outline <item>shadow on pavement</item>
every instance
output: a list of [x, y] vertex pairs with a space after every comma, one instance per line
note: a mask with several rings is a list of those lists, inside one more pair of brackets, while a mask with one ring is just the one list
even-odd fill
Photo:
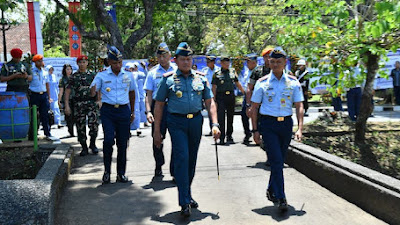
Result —
[[163, 216], [158, 215], [154, 216], [151, 216], [151, 220], [165, 223], [176, 224], [189, 224], [192, 222], [199, 221], [204, 219], [210, 216], [212, 220], [216, 220], [220, 219], [220, 218], [217, 212], [217, 214], [207, 212], [203, 212], [197, 209], [192, 209], [192, 213], [190, 217], [188, 218], [182, 218], [180, 215], [180, 211], [174, 212], [169, 213]]
[[283, 213], [278, 210], [276, 206], [267, 206], [262, 208], [256, 209], [251, 210], [259, 215], [270, 216], [275, 220], [279, 222], [280, 221], [286, 220], [289, 219], [290, 216], [302, 216], [306, 214], [306, 211], [302, 210], [304, 209], [296, 210], [293, 206], [289, 205], [288, 206], [288, 211]]
[[268, 166], [266, 166], [266, 162], [265, 161], [263, 162], [257, 162], [255, 165], [251, 166], [247, 166], [248, 168], [261, 169], [268, 171], [270, 171], [270, 167]]
[[158, 177], [154, 176], [149, 184], [142, 186], [143, 189], [152, 189], [155, 191], [159, 191], [169, 188], [177, 187], [176, 186], [172, 181], [167, 181], [163, 180], [163, 177], [165, 176], [160, 176]]

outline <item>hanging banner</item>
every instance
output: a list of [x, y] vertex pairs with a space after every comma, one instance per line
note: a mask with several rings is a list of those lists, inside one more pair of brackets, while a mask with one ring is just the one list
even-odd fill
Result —
[[35, 1], [37, 2], [27, 2], [28, 15], [29, 25], [30, 45], [31, 47], [31, 54], [35, 55], [36, 54], [43, 54], [43, 41], [41, 29], [40, 16], [40, 6], [39, 1]]
[[[81, 56], [81, 36], [77, 26], [76, 27], [70, 18], [69, 23], [69, 32], [70, 52], [70, 56], [73, 57], [78, 57], [80, 54]], [[80, 6], [80, 2], [69, 2], [69, 11], [75, 14], [76, 14]]]

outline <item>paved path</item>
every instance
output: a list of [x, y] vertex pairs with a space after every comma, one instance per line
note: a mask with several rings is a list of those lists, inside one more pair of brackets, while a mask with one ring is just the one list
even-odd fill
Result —
[[[250, 147], [240, 144], [243, 137], [240, 116], [235, 116], [234, 133], [233, 138], [238, 143], [228, 146], [219, 146], [220, 180], [217, 179], [215, 149], [211, 138], [203, 136], [199, 152], [196, 174], [192, 187], [193, 196], [198, 202], [200, 206], [198, 210], [194, 210], [189, 220], [180, 219], [179, 212], [177, 189], [169, 176], [168, 166], [164, 165], [163, 169], [165, 176], [161, 179], [153, 179], [154, 163], [151, 147], [150, 127], [143, 129], [143, 135], [139, 137], [133, 136], [130, 140], [130, 147], [128, 152], [127, 175], [133, 182], [125, 184], [115, 183], [115, 164], [116, 150], [114, 154], [112, 184], [106, 185], [101, 185], [101, 178], [103, 173], [102, 152], [97, 155], [89, 155], [85, 157], [76, 156], [74, 167], [70, 176], [66, 189], [58, 206], [57, 224], [89, 224], [212, 224], [225, 224], [229, 225], [252, 224], [372, 224], [385, 224], [385, 223], [322, 187], [289, 166], [284, 168], [286, 194], [290, 207], [286, 214], [279, 214], [273, 204], [266, 199], [265, 192], [270, 171], [264, 164], [266, 157], [264, 152], [254, 145]], [[168, 136], [165, 142], [166, 161], [169, 163], [171, 144]], [[66, 128], [54, 130], [54, 135], [66, 136]], [[76, 138], [68, 138], [61, 141], [72, 143], [78, 147]], [[204, 120], [203, 133], [209, 133], [208, 120]], [[309, 121], [316, 117], [318, 113], [311, 113], [310, 117], [305, 120]], [[102, 146], [102, 130], [97, 145]]]

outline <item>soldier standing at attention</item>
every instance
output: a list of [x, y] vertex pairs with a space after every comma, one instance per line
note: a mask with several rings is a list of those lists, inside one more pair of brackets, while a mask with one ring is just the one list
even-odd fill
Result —
[[[91, 85], [91, 95], [95, 96], [98, 91], [101, 93], [101, 103], [102, 105], [100, 110], [102, 123], [104, 134], [103, 150], [105, 171], [102, 180], [104, 185], [110, 183], [111, 165], [112, 159], [113, 145], [116, 143], [118, 149], [117, 162], [117, 182], [126, 183], [129, 179], [125, 176], [126, 168], [126, 152], [130, 134], [130, 125], [133, 121], [135, 117], [135, 97], [136, 85], [131, 73], [122, 69], [122, 54], [115, 46], [111, 46], [108, 52], [108, 62], [110, 67], [96, 75]], [[96, 97], [100, 98], [99, 93]]]
[[69, 101], [72, 90], [74, 94], [74, 105], [75, 113], [74, 117], [76, 122], [78, 136], [78, 140], [82, 147], [82, 152], [81, 150], [80, 156], [84, 156], [88, 154], [87, 140], [86, 131], [86, 114], [88, 118], [89, 134], [91, 138], [89, 147], [92, 151], [93, 155], [98, 153], [98, 149], [95, 142], [98, 134], [99, 116], [99, 107], [96, 102], [96, 98], [91, 96], [90, 91], [90, 86], [96, 74], [88, 71], [87, 72], [88, 60], [86, 55], [82, 55], [77, 58], [77, 62], [79, 69], [70, 78], [67, 87], [66, 87], [64, 100], [65, 104], [65, 114], [69, 116], [71, 114], [71, 110]]
[[[251, 73], [257, 65], [257, 56], [255, 53], [251, 53], [246, 56], [247, 68], [248, 68], [239, 78], [239, 80], [244, 90], [247, 90], [247, 86], [249, 82]], [[244, 129], [245, 137], [243, 141], [243, 144], [248, 145], [250, 142], [250, 137], [252, 136], [250, 130], [249, 122], [249, 118], [247, 115], [246, 93], [243, 98], [242, 108], [241, 115], [243, 127]]]
[[21, 49], [15, 48], [10, 51], [12, 57], [11, 61], [8, 62], [2, 66], [0, 74], [0, 82], [7, 82], [7, 87], [6, 91], [23, 92], [28, 94], [29, 85], [28, 82], [32, 80], [32, 73], [30, 67], [25, 65], [21, 62], [21, 58], [23, 53]]
[[[220, 70], [220, 67], [215, 65], [216, 57], [215, 55], [211, 54], [206, 56], [206, 64], [207, 66], [202, 69], [202, 72], [205, 73], [205, 76], [211, 88], [211, 86], [212, 78], [214, 73]], [[211, 133], [212, 125], [210, 117], [209, 119], [210, 130], [209, 134], [206, 134], [206, 136], [212, 136], [212, 131]]]
[[176, 53], [176, 63], [179, 68], [175, 71], [165, 73], [161, 81], [156, 95], [154, 141], [156, 148], [160, 146], [162, 142], [161, 124], [165, 102], [168, 98], [168, 106], [167, 119], [168, 129], [171, 136], [173, 152], [174, 172], [179, 194], [179, 204], [181, 207], [181, 215], [188, 218], [191, 214], [191, 208], [198, 208], [198, 203], [191, 197], [191, 184], [194, 177], [198, 150], [202, 134], [203, 118], [201, 114], [203, 99], [210, 116], [213, 122], [213, 137], [217, 139], [220, 133], [217, 121], [215, 104], [212, 98], [212, 93], [203, 74], [197, 71], [191, 70], [193, 52], [186, 42], [181, 42], [177, 48]]
[[217, 71], [213, 76], [212, 83], [212, 91], [216, 99], [217, 105], [218, 122], [221, 128], [221, 135], [219, 145], [225, 145], [225, 110], [227, 117], [227, 129], [226, 133], [227, 139], [226, 143], [231, 144], [235, 144], [232, 137], [233, 129], [233, 122], [235, 103], [234, 86], [235, 84], [242, 93], [245, 94], [245, 92], [238, 80], [237, 74], [233, 68], [230, 68], [230, 58], [224, 55], [221, 59], [221, 70]]
[[[159, 64], [155, 66], [148, 72], [144, 86], [147, 95], [146, 98], [146, 113], [148, 122], [153, 124], [152, 127], [152, 135], [154, 132], [154, 116], [153, 118], [156, 93], [158, 89], [158, 85], [162, 78], [164, 73], [170, 72], [175, 70], [176, 68], [172, 66], [170, 62], [171, 58], [171, 54], [168, 47], [164, 42], [159, 45], [156, 53], [158, 62]], [[162, 176], [162, 167], [165, 163], [165, 160], [163, 150], [163, 143], [158, 147], [155, 146], [153, 141], [153, 154], [155, 161], [156, 166], [155, 171], [155, 176]], [[167, 106], [165, 103], [164, 110], [163, 119], [161, 122], [161, 131], [162, 137], [164, 140], [166, 133], [167, 129], [166, 124], [166, 118]], [[170, 171], [172, 177], [173, 175], [173, 171], [172, 167], [173, 163], [171, 161], [170, 166]]]
[[255, 112], [260, 108], [260, 119], [256, 113], [252, 114], [252, 120], [254, 139], [255, 143], [260, 143], [260, 133], [268, 151], [267, 152], [271, 166], [271, 170], [267, 193], [267, 198], [274, 203], [278, 203], [278, 207], [280, 211], [287, 211], [288, 207], [284, 190], [283, 168], [289, 144], [291, 140], [293, 124], [292, 115], [292, 105], [295, 104], [298, 124], [298, 129], [295, 135], [295, 139], [300, 141], [302, 136], [303, 120], [303, 105], [302, 101], [304, 100], [300, 84], [296, 78], [290, 75], [284, 70], [286, 63], [286, 54], [279, 46], [270, 53], [270, 64], [272, 73], [259, 79], [256, 84], [254, 90], [251, 100], [252, 104], [251, 109]]

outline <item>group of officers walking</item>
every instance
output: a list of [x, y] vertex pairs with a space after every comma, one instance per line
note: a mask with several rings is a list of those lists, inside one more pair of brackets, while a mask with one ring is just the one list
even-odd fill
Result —
[[[218, 145], [233, 144], [233, 119], [235, 102], [234, 85], [244, 94], [242, 117], [245, 133], [244, 143], [249, 144], [252, 134], [257, 145], [263, 143], [271, 168], [271, 173], [267, 191], [267, 198], [277, 204], [279, 210], [284, 211], [288, 208], [284, 191], [283, 168], [286, 154], [292, 135], [292, 106], [295, 105], [298, 124], [298, 129], [295, 134], [296, 140], [301, 140], [303, 121], [303, 93], [299, 81], [285, 70], [286, 52], [279, 47], [265, 49], [262, 53], [265, 65], [257, 66], [257, 54], [248, 54], [247, 61], [248, 69], [245, 75], [239, 78], [234, 69], [230, 67], [230, 58], [226, 56], [221, 57], [221, 69], [215, 65], [216, 56], [211, 55], [207, 56], [207, 67], [201, 72], [192, 69], [193, 51], [186, 42], [181, 42], [176, 50], [174, 59], [176, 67], [170, 63], [171, 53], [165, 42], [159, 45], [156, 53], [159, 64], [149, 70], [143, 87], [146, 91], [145, 112], [148, 122], [152, 123], [153, 153], [155, 160], [155, 176], [162, 176], [162, 167], [165, 163], [163, 151], [163, 140], [168, 129], [172, 144], [170, 171], [177, 185], [182, 216], [187, 217], [191, 216], [191, 208], [196, 208], [200, 205], [192, 198], [191, 185], [195, 172], [198, 151], [202, 134], [203, 117], [201, 111], [206, 108], [209, 116], [211, 133], [214, 139], [219, 140]], [[78, 140], [82, 146], [81, 156], [87, 155], [89, 147], [95, 155], [99, 152], [95, 144], [100, 117], [104, 132], [103, 151], [105, 171], [102, 180], [104, 184], [110, 183], [112, 151], [115, 143], [117, 147], [117, 182], [129, 182], [125, 175], [126, 167], [126, 151], [130, 135], [130, 124], [135, 120], [135, 100], [137, 96], [137, 84], [131, 72], [122, 69], [122, 54], [115, 46], [109, 47], [107, 60], [109, 67], [96, 75], [87, 71], [87, 56], [80, 56], [77, 60], [79, 70], [69, 80], [65, 93], [65, 115], [71, 114], [69, 99], [72, 91], [74, 92], [74, 107], [84, 115], [76, 119], [78, 131]], [[88, 115], [91, 140], [88, 149], [86, 135], [86, 115]], [[252, 131], [249, 127], [249, 118], [252, 118]], [[227, 117], [227, 127], [225, 133], [225, 112]], [[40, 74], [35, 73], [33, 77], [41, 78]], [[41, 88], [39, 94], [46, 91]]]

